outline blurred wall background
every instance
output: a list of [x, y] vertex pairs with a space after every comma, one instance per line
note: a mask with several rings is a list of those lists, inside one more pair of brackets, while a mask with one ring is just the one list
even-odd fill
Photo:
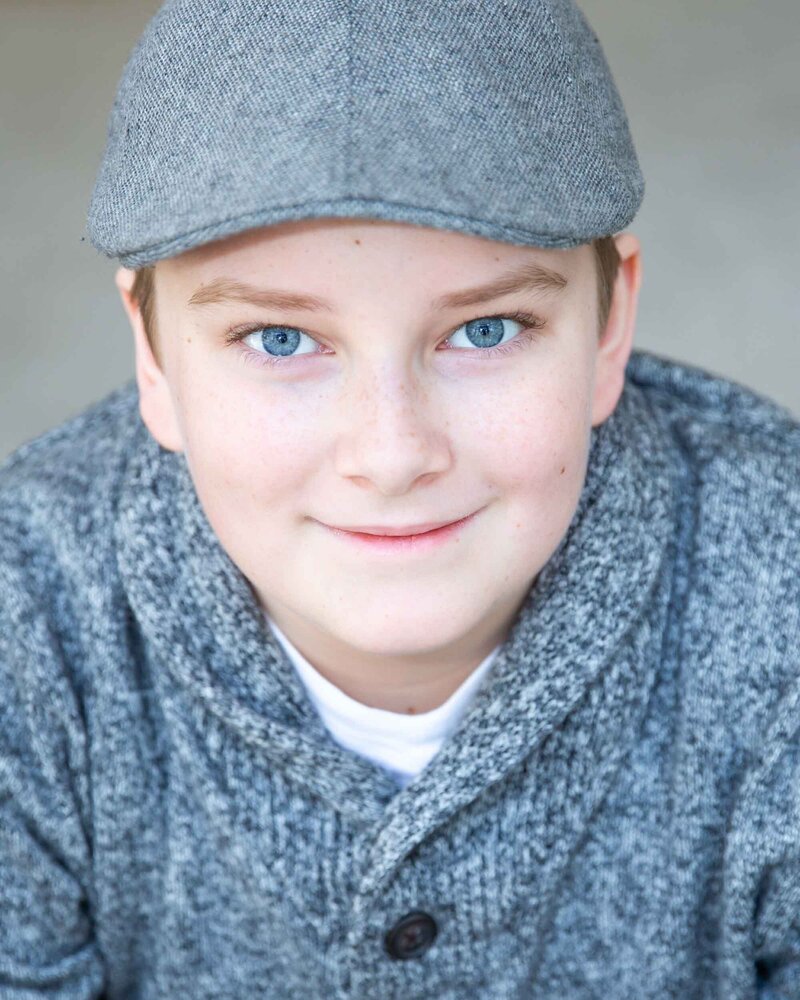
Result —
[[[643, 208], [630, 228], [642, 240], [644, 272], [636, 345], [732, 378], [774, 398], [800, 416], [800, 234], [800, 5], [797, 0], [669, 0], [583, 0], [582, 6], [602, 42], [624, 100], [647, 183]], [[0, 462], [19, 444], [74, 415], [133, 375], [132, 338], [112, 279], [114, 265], [83, 240], [86, 208], [105, 140], [106, 123], [124, 61], [159, 0], [0, 0], [0, 280], [5, 317], [0, 332]]]

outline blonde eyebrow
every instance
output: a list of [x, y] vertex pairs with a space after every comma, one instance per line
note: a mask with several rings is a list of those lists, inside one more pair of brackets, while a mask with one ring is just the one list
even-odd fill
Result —
[[[567, 279], [561, 274], [535, 262], [527, 262], [487, 284], [446, 294], [436, 298], [431, 304], [432, 310], [439, 312], [449, 309], [480, 304], [520, 291], [531, 291], [541, 293], [557, 293], [567, 287]], [[237, 280], [221, 277], [199, 287], [187, 302], [190, 307], [214, 305], [234, 301], [247, 302], [261, 307], [290, 311], [335, 312], [333, 305], [321, 297], [273, 289], [262, 289]]]
[[217, 278], [207, 284], [199, 286], [188, 301], [189, 307], [215, 305], [233, 301], [248, 302], [262, 307], [296, 311], [333, 311], [329, 302], [315, 296], [272, 289], [262, 289], [237, 280], [225, 278]]

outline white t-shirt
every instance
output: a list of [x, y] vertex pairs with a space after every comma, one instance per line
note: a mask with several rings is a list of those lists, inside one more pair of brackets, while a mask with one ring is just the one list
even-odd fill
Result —
[[398, 713], [367, 706], [349, 696], [319, 673], [282, 632], [267, 613], [266, 619], [294, 666], [328, 730], [340, 745], [372, 760], [387, 770], [402, 787], [426, 766], [464, 715], [500, 647], [494, 649], [443, 704], [428, 712], [417, 715]]

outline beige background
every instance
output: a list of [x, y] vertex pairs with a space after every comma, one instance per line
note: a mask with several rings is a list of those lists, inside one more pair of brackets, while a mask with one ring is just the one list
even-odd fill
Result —
[[[603, 44], [627, 109], [648, 186], [643, 207], [631, 228], [643, 241], [644, 279], [636, 344], [736, 379], [780, 401], [800, 417], [800, 310], [798, 303], [800, 196], [800, 3], [796, 0], [668, 0], [584, 0], [583, 6]], [[134, 374], [131, 339], [112, 279], [114, 266], [83, 240], [87, 204], [104, 143], [106, 123], [119, 76], [130, 49], [158, 3], [149, 0], [0, 0], [0, 209], [0, 279], [5, 318], [0, 336], [0, 461], [18, 445], [80, 411]]]

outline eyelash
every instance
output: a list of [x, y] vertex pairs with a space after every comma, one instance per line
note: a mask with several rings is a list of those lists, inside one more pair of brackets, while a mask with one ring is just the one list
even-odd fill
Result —
[[[476, 349], [481, 356], [493, 357], [507, 355], [537, 339], [538, 331], [545, 325], [544, 321], [528, 313], [517, 312], [513, 313], [476, 317], [476, 319], [509, 319], [521, 324], [522, 328], [509, 343], [500, 346], [484, 349]], [[246, 347], [242, 358], [245, 363], [268, 367], [278, 367], [292, 360], [292, 356], [280, 357], [260, 354]], [[268, 327], [282, 324], [255, 322], [242, 327], [237, 327], [227, 330], [225, 336], [226, 345], [243, 341], [249, 334]], [[295, 327], [286, 327], [309, 335], [306, 331]], [[452, 337], [464, 324], [460, 324], [449, 336]], [[464, 350], [457, 348], [450, 348], [454, 350]]]

